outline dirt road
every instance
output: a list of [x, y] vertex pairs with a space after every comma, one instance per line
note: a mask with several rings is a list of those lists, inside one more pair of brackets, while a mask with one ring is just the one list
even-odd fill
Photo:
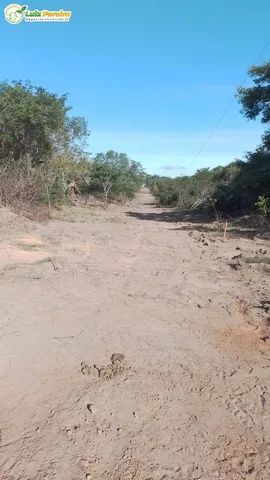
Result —
[[101, 208], [73, 209], [58, 213], [55, 219], [44, 224], [18, 219], [3, 211], [0, 215], [1, 232], [0, 261], [1, 314], [0, 331], [0, 405], [1, 409], [0, 480], [56, 479], [61, 480], [215, 480], [270, 480], [270, 451], [269, 344], [266, 328], [267, 302], [261, 309], [257, 303], [269, 293], [269, 273], [243, 261], [243, 257], [269, 247], [269, 241], [236, 234], [223, 240], [222, 235], [211, 232], [202, 233], [196, 224], [174, 222], [151, 203], [153, 199], [144, 192], [129, 206], [112, 206], [106, 211]]

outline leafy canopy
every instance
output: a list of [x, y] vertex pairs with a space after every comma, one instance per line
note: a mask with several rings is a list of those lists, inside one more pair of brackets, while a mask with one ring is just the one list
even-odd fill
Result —
[[248, 72], [255, 85], [251, 87], [247, 88], [241, 87], [238, 90], [238, 99], [242, 105], [244, 115], [250, 119], [254, 119], [261, 114], [261, 119], [262, 123], [268, 123], [270, 120], [270, 61], [259, 66], [252, 66]]
[[[247, 88], [239, 87], [237, 96], [239, 101], [242, 105], [242, 113], [249, 119], [256, 119], [259, 115], [263, 124], [270, 124], [270, 61], [263, 64], [258, 66], [252, 66], [248, 72], [254, 84], [253, 86]], [[263, 142], [260, 148], [270, 150], [270, 129], [267, 128], [262, 138]]]
[[91, 193], [103, 194], [107, 200], [109, 198], [123, 197], [132, 198], [138, 190], [142, 182], [143, 176], [143, 171], [142, 167], [139, 163], [132, 160], [124, 153], [118, 153], [111, 150], [105, 153], [100, 153], [96, 154], [90, 164], [90, 180], [88, 190]]
[[35, 87], [29, 82], [24, 83], [15, 81], [11, 83], [5, 82], [0, 83], [0, 163], [10, 160], [19, 161], [26, 161], [32, 165], [45, 162], [51, 157], [54, 152], [63, 151], [68, 148], [73, 148], [79, 142], [83, 141], [88, 134], [86, 121], [81, 117], [69, 117], [68, 114], [70, 108], [67, 104], [67, 95], [59, 96], [49, 92], [41, 87]]

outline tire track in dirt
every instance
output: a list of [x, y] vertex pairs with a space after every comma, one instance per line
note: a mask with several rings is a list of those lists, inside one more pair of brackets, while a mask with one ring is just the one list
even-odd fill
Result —
[[22, 224], [3, 238], [3, 244], [18, 245], [18, 239], [25, 239], [29, 249], [29, 237], [38, 239], [31, 247], [41, 255], [45, 252], [55, 260], [56, 269], [17, 262], [14, 271], [7, 270], [0, 278], [2, 293], [0, 306], [3, 316], [0, 325], [0, 335], [2, 363], [0, 373], [1, 427], [0, 462], [1, 480], [26, 479], [88, 480], [92, 479], [129, 480], [154, 480], [237, 479], [264, 480], [270, 478], [269, 449], [270, 421], [268, 344], [260, 340], [255, 326], [249, 325], [239, 309], [239, 296], [246, 297], [250, 293], [240, 274], [233, 276], [223, 260], [223, 250], [235, 246], [229, 239], [225, 246], [217, 242], [199, 242], [178, 224], [164, 221], [160, 210], [151, 204], [151, 197], [144, 192], [129, 207], [112, 206], [107, 210], [73, 209], [46, 224], [27, 224], [25, 230]]

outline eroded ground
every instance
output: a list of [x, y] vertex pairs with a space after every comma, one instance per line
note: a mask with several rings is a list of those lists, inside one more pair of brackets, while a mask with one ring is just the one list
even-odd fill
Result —
[[222, 231], [216, 232], [208, 225], [172, 221], [151, 203], [151, 197], [145, 193], [129, 206], [111, 206], [107, 211], [97, 207], [85, 209], [75, 208], [54, 214], [56, 218], [44, 225], [19, 218], [1, 210], [0, 285], [1, 292], [0, 353], [0, 476], [1, 480], [55, 479], [60, 480], [214, 480], [270, 480], [269, 315], [270, 304], [269, 271], [270, 241], [240, 229], [228, 231], [224, 240]]

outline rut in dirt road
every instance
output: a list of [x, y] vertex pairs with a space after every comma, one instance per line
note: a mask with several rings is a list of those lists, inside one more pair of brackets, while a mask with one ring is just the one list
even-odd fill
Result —
[[[235, 248], [253, 248], [252, 240], [237, 238], [223, 243], [217, 239], [196, 241], [196, 234], [182, 223], [175, 222], [154, 205], [149, 193], [143, 193], [129, 206], [111, 206], [108, 210], [75, 208], [61, 213], [47, 224], [16, 223], [2, 231], [0, 322], [1, 361], [0, 384], [1, 416], [0, 480], [56, 479], [61, 480], [109, 479], [114, 480], [211, 480], [217, 478], [221, 480], [270, 480], [270, 451], [269, 344], [261, 340], [257, 329], [241, 306], [250, 295], [251, 278], [259, 282], [260, 276], [253, 270], [233, 271], [224, 259]], [[262, 288], [269, 288], [269, 278], [264, 276]]]

